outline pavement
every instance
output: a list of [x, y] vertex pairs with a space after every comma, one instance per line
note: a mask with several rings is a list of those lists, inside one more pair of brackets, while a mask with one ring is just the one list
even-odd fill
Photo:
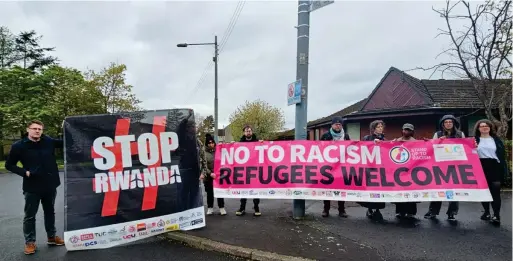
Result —
[[[155, 237], [145, 240], [137, 241], [131, 244], [100, 250], [78, 251], [67, 252], [65, 246], [55, 247], [50, 247], [46, 246], [46, 234], [44, 230], [43, 215], [42, 207], [38, 211], [36, 228], [37, 230], [38, 251], [34, 255], [26, 256], [23, 252], [23, 245], [24, 243], [22, 229], [23, 209], [24, 204], [21, 189], [21, 178], [13, 174], [0, 174], [0, 197], [2, 200], [0, 206], [0, 261], [22, 261], [26, 260], [51, 261], [57, 260], [70, 261], [127, 261], [131, 260], [136, 261], [146, 260], [151, 261], [172, 260], [176, 261], [197, 260], [209, 260], [220, 261], [241, 260], [238, 258], [221, 253], [203, 250], [189, 247], [177, 242], [171, 242], [164, 238]], [[64, 215], [63, 208], [63, 186], [59, 186], [58, 195], [56, 202], [56, 221], [58, 233], [62, 236]]]
[[[395, 219], [395, 205], [389, 203], [383, 212], [385, 221], [381, 223], [372, 222], [365, 217], [365, 209], [352, 202], [346, 202], [346, 211], [350, 216], [346, 218], [337, 217], [336, 202], [332, 202], [331, 216], [327, 218], [321, 217], [322, 201], [306, 201], [307, 217], [302, 221], [295, 221], [291, 218], [292, 200], [262, 200], [260, 207], [263, 216], [257, 217], [252, 216], [252, 201], [248, 200], [246, 215], [241, 217], [235, 215], [239, 202], [235, 199], [226, 199], [227, 216], [214, 215], [207, 216], [205, 228], [184, 232], [179, 236], [173, 233], [168, 234], [169, 238], [184, 242], [187, 235], [197, 238], [203, 238], [205, 242], [217, 242], [232, 246], [244, 247], [248, 251], [265, 251], [288, 256], [296, 256], [316, 260], [363, 260], [418, 261], [459, 260], [470, 261], [479, 260], [510, 261], [512, 256], [512, 220], [511, 193], [507, 192], [502, 195], [503, 200], [501, 213], [502, 223], [500, 228], [480, 220], [482, 208], [481, 203], [469, 202], [461, 202], [457, 223], [451, 223], [445, 220], [446, 216], [441, 214], [438, 220], [428, 220], [421, 218], [427, 211], [428, 203], [418, 203], [418, 215], [420, 219], [416, 222], [401, 222]], [[234, 252], [228, 247], [224, 246], [223, 252]], [[442, 212], [446, 211], [447, 203], [443, 203]], [[241, 256], [248, 256], [242, 252]]]
[[[461, 202], [457, 223], [449, 223], [442, 214], [438, 220], [426, 220], [421, 217], [427, 211], [428, 203], [418, 203], [420, 221], [412, 223], [399, 222], [395, 217], [395, 205], [389, 203], [383, 212], [386, 221], [380, 223], [372, 222], [365, 217], [365, 209], [352, 202], [346, 202], [347, 218], [341, 218], [337, 216], [336, 202], [332, 202], [331, 217], [321, 218], [322, 201], [306, 201], [307, 218], [301, 221], [296, 221], [291, 218], [292, 200], [262, 200], [260, 207], [263, 216], [257, 217], [252, 216], [252, 201], [248, 200], [246, 216], [238, 217], [234, 214], [240, 202], [236, 199], [226, 199], [227, 216], [207, 216], [205, 228], [184, 232], [173, 232], [147, 240], [138, 241], [134, 244], [102, 250], [67, 252], [64, 247], [48, 248], [42, 244], [37, 255], [38, 260], [162, 260], [166, 259], [181, 260], [190, 260], [195, 257], [201, 260], [234, 260], [234, 258], [220, 253], [226, 253], [254, 260], [298, 260], [291, 257], [300, 257], [313, 260], [356, 260], [360, 261], [371, 260], [409, 261], [462, 260], [468, 261], [481, 260], [511, 260], [512, 252], [512, 220], [511, 193], [507, 192], [502, 195], [501, 227], [497, 227], [479, 219], [482, 207], [479, 203]], [[17, 175], [0, 175], [0, 196], [3, 200], [0, 206], [0, 231], [2, 235], [0, 245], [3, 249], [0, 260], [27, 260], [31, 256], [25, 257], [22, 252], [23, 240], [22, 232], [23, 203], [21, 191], [21, 180]], [[63, 194], [61, 185], [56, 205], [56, 216], [58, 224], [62, 224], [63, 216]], [[43, 242], [45, 236], [43, 226], [42, 209], [38, 214], [38, 241]], [[447, 209], [447, 203], [443, 204], [442, 213]], [[185, 247], [182, 243], [196, 248]]]

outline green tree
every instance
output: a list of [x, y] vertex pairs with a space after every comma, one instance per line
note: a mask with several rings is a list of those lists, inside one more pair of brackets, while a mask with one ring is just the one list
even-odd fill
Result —
[[1, 25], [0, 30], [0, 69], [2, 69], [10, 67], [15, 63], [17, 59], [15, 41], [15, 37], [7, 27]]
[[197, 121], [197, 134], [199, 139], [203, 142], [205, 139], [206, 134], [208, 133], [213, 135], [215, 126], [214, 117], [210, 115], [206, 117], [199, 117], [199, 121]]
[[30, 31], [24, 31], [19, 33], [15, 40], [15, 49], [17, 53], [17, 61], [21, 64], [24, 69], [34, 70], [43, 68], [43, 67], [51, 65], [57, 63], [57, 58], [47, 55], [47, 53], [55, 50], [55, 47], [40, 47], [40, 41], [43, 36], [38, 36], [36, 32], [34, 30]]
[[66, 68], [54, 65], [43, 70], [40, 76], [42, 81], [46, 88], [42, 98], [46, 101], [43, 105], [39, 117], [45, 124], [46, 129], [50, 133], [59, 134], [61, 130], [61, 124], [66, 116], [82, 115], [101, 114], [106, 113], [103, 106], [102, 101], [103, 97], [100, 91], [92, 84], [85, 80], [81, 72], [72, 68]]
[[87, 75], [87, 79], [100, 91], [103, 96], [102, 101], [102, 105], [105, 111], [109, 113], [128, 112], [140, 110], [139, 106], [140, 102], [132, 92], [133, 86], [126, 83], [126, 72], [127, 68], [126, 65], [122, 64], [111, 63], [107, 68], [104, 68], [99, 74], [91, 70]]
[[275, 134], [283, 129], [285, 124], [285, 120], [283, 112], [281, 109], [272, 106], [266, 102], [261, 100], [257, 100], [252, 102], [247, 101], [244, 105], [238, 107], [230, 116], [230, 127], [234, 138], [240, 137], [243, 133], [242, 128], [247, 124], [251, 125], [254, 133], [256, 134], [259, 139], [269, 140], [273, 138]]

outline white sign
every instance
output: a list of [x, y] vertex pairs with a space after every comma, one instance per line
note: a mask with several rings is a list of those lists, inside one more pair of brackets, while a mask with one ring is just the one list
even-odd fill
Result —
[[334, 0], [324, 0], [320, 1], [316, 0], [312, 0], [311, 2], [310, 0], [310, 12], [312, 12], [325, 6], [330, 4], [334, 3]]

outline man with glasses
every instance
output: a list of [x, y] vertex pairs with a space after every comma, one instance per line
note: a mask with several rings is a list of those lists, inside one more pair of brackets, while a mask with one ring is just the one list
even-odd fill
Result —
[[[35, 218], [41, 202], [44, 213], [44, 218], [45, 228], [47, 235], [47, 244], [61, 246], [65, 243], [60, 237], [56, 236], [55, 219], [55, 211], [54, 207], [56, 198], [57, 188], [60, 184], [59, 172], [54, 149], [63, 147], [63, 141], [52, 138], [43, 134], [44, 125], [41, 121], [33, 120], [27, 126], [27, 136], [12, 144], [10, 152], [5, 165], [6, 169], [22, 177], [23, 177], [23, 192], [25, 199], [23, 226], [23, 231], [25, 239], [25, 244], [24, 253], [28, 255], [36, 252], [36, 231]], [[22, 167], [17, 166], [17, 162], [21, 162]]]

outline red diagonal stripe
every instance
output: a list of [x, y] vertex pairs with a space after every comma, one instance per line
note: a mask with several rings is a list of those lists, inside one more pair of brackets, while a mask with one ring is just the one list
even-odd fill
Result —
[[[162, 155], [160, 155], [161, 148], [160, 143], [160, 133], [165, 131], [166, 126], [167, 122], [167, 116], [154, 116], [153, 128], [152, 133], [157, 136], [158, 142], [157, 141], [159, 154], [160, 156], [158, 162], [152, 166], [147, 166], [150, 168], [159, 167], [161, 164]], [[156, 205], [158, 190], [158, 185], [156, 186], [145, 187], [142, 205], [142, 211], [154, 209]], [[149, 146], [149, 144], [146, 145]]]
[[[111, 189], [109, 186], [109, 192], [106, 192], [104, 198], [102, 210], [102, 216], [111, 216], [116, 215], [117, 211], [120, 191], [111, 191]], [[115, 135], [116, 136], [128, 135], [130, 127], [130, 119], [118, 119], [116, 124]], [[121, 151], [121, 147], [119, 143], [115, 143], [112, 151], [113, 151], [115, 155], [116, 163], [112, 169], [108, 170], [114, 172], [117, 171], [123, 171]], [[110, 181], [108, 185], [110, 186]]]

